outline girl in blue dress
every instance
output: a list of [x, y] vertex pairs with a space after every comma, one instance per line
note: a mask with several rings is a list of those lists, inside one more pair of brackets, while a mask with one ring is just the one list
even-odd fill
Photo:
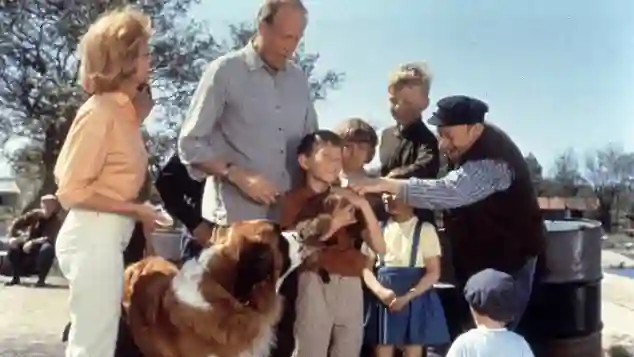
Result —
[[385, 255], [377, 258], [377, 269], [373, 271], [369, 269], [364, 270], [364, 280], [369, 290], [373, 295], [368, 302], [368, 313], [365, 332], [365, 343], [375, 346], [375, 354], [379, 357], [393, 357], [395, 347], [402, 349], [404, 357], [419, 357], [423, 355], [423, 348], [427, 345], [440, 345], [448, 343], [450, 339], [442, 305], [433, 287], [440, 277], [440, 258], [441, 252], [439, 240], [435, 228], [431, 223], [419, 221], [414, 214], [413, 209], [394, 197], [386, 195], [383, 199], [387, 210], [391, 217], [384, 226], [384, 237], [387, 249]]

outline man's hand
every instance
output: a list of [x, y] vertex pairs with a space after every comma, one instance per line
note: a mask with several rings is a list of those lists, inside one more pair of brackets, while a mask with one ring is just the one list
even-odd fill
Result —
[[202, 221], [199, 225], [195, 227], [193, 231], [191, 232], [193, 236], [200, 245], [204, 247], [208, 246], [211, 239], [214, 231], [212, 226], [208, 222]]
[[39, 244], [43, 244], [47, 242], [48, 240], [48, 238], [46, 237], [40, 237], [32, 240], [34, 241], [34, 242]]
[[266, 205], [270, 205], [276, 202], [279, 196], [279, 191], [263, 177], [260, 175], [238, 167], [231, 167], [227, 178], [232, 183], [245, 195], [254, 201]]
[[397, 178], [397, 177], [402, 175], [405, 170], [402, 169], [404, 168], [396, 168], [392, 170], [384, 177], [389, 178]]
[[145, 120], [152, 110], [154, 105], [154, 101], [152, 97], [151, 88], [148, 84], [145, 84], [137, 94], [132, 101], [134, 107], [136, 111], [138, 119], [141, 123]]
[[353, 206], [360, 209], [364, 208], [369, 204], [366, 198], [362, 196], [347, 188], [333, 187], [332, 191], [337, 194], [348, 200]]
[[18, 247], [24, 240], [20, 238], [10, 238], [8, 241], [8, 243], [9, 247], [14, 248], [18, 248]]
[[362, 178], [349, 181], [348, 187], [360, 195], [363, 195], [371, 193], [388, 193], [397, 194], [401, 187], [406, 181], [384, 178]]
[[35, 242], [32, 240], [25, 242], [22, 248], [23, 252], [27, 254], [29, 254], [31, 251]]

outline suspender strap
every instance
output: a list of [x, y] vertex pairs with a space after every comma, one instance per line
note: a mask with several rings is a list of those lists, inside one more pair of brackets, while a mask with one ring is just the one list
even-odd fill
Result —
[[[381, 255], [377, 254], [377, 261], [375, 267], [377, 268], [381, 267], [385, 265], [384, 262], [383, 258]], [[380, 226], [383, 237], [384, 235], [387, 224], [387, 221], [382, 221], [381, 223], [380, 221]]]
[[412, 239], [413, 239], [412, 244], [410, 255], [410, 258], [409, 267], [415, 267], [417, 259], [420, 240], [421, 230], [422, 232], [422, 226], [424, 222], [422, 220], [418, 220], [416, 223]]

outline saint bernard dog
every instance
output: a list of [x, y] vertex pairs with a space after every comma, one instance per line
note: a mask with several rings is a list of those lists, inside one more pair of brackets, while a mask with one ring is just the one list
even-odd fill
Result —
[[284, 277], [301, 263], [302, 255], [297, 233], [281, 233], [279, 226], [264, 220], [252, 220], [234, 224], [216, 240], [215, 244], [203, 250], [199, 258], [188, 261], [180, 268], [165, 259], [156, 256], [146, 258], [128, 267], [125, 272], [123, 306], [134, 340], [145, 357], [267, 357], [275, 341], [275, 326], [281, 316], [282, 302], [278, 290]]

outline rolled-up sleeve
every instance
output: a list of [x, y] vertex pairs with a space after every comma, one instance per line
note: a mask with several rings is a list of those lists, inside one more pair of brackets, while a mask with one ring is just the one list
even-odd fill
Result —
[[215, 144], [213, 139], [222, 138], [218, 135], [213, 135], [218, 119], [222, 115], [226, 101], [226, 92], [227, 88], [224, 74], [226, 70], [223, 59], [218, 59], [209, 64], [194, 94], [186, 116], [182, 126], [178, 142], [178, 149], [181, 161], [187, 168], [190, 175], [197, 180], [202, 180], [208, 175], [196, 169], [191, 165], [209, 162], [223, 155], [219, 149], [222, 145]]
[[95, 193], [94, 183], [97, 179], [104, 165], [107, 153], [105, 145], [108, 141], [109, 134], [112, 130], [113, 119], [116, 115], [111, 112], [97, 108], [92, 108], [79, 114], [69, 132], [57, 160], [54, 172], [58, 187], [56, 195], [61, 205], [67, 209], [82, 203], [89, 197]]

